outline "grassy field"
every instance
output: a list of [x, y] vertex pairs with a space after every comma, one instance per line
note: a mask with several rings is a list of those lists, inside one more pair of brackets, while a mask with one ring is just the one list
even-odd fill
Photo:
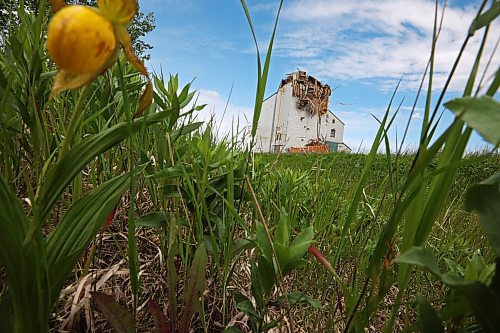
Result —
[[[40, 1], [37, 13], [24, 9], [22, 0], [10, 25], [0, 32], [0, 329], [6, 332], [266, 332], [496, 332], [500, 326], [499, 237], [500, 208], [499, 103], [495, 100], [500, 82], [500, 72], [486, 79], [478, 69], [493, 56], [478, 50], [462, 98], [446, 99], [447, 86], [433, 87], [434, 50], [430, 50], [429, 65], [422, 97], [426, 101], [419, 148], [414, 154], [391, 153], [387, 134], [398, 111], [390, 101], [370, 151], [365, 154], [269, 155], [251, 153], [262, 104], [276, 26], [263, 60], [259, 54], [254, 117], [244, 143], [235, 139], [246, 135], [218, 137], [211, 122], [196, 122], [195, 115], [205, 106], [191, 106], [196, 93], [177, 76], [149, 76], [129, 46], [123, 25], [131, 19], [109, 2], [99, 1], [100, 18], [95, 11], [84, 12], [95, 20], [108, 22], [109, 35], [119, 41], [113, 54], [89, 73], [69, 73], [75, 68], [47, 55], [46, 36], [57, 39], [47, 28], [53, 16], [48, 4]], [[498, 2], [485, 2], [470, 27], [470, 34], [480, 34], [486, 42], [490, 25], [499, 15]], [[491, 151], [465, 154], [471, 132], [478, 131], [491, 145]], [[456, 115], [443, 132], [435, 132], [443, 106]], [[439, 24], [437, 14], [433, 42], [438, 38]], [[242, 0], [252, 31], [251, 14]], [[59, 9], [60, 1], [51, 1], [52, 9]]]
[[[268, 155], [258, 156], [262, 167], [258, 168], [258, 179], [264, 181], [262, 205], [268, 209], [267, 217], [280, 213], [271, 207], [281, 204], [290, 215], [297, 225], [315, 225], [315, 246], [333, 263], [343, 236], [341, 255], [334, 268], [342, 278], [340, 293], [326, 270], [321, 273], [321, 264], [311, 260], [304, 268], [308, 274], [304, 276], [299, 271], [297, 278], [291, 281], [292, 289], [303, 290], [316, 299], [328, 300], [329, 308], [305, 310], [311, 326], [308, 330], [332, 330], [341, 328], [345, 319], [346, 303], [345, 294], [350, 288], [353, 292], [359, 292], [365, 278], [363, 272], [386, 222], [390, 217], [394, 202], [388, 192], [388, 168], [386, 156], [376, 155], [370, 166], [368, 178], [363, 188], [363, 194], [350, 229], [346, 235], [342, 235], [342, 226], [348, 214], [352, 198], [363, 171], [368, 155], [334, 153], [322, 155]], [[494, 261], [495, 256], [484, 237], [475, 214], [466, 211], [464, 204], [464, 194], [469, 187], [499, 171], [500, 156], [487, 154], [482, 156], [481, 161], [476, 161], [478, 155], [464, 156], [463, 161], [475, 161], [470, 165], [459, 168], [448, 195], [425, 244], [439, 258], [443, 270], [456, 270], [463, 274], [472, 261], [477, 261], [478, 269], [483, 269]], [[428, 296], [432, 304], [439, 304], [446, 296], [447, 291], [441, 283], [431, 280], [425, 273], [416, 271], [406, 294], [396, 331], [403, 330], [404, 322], [415, 322], [415, 295], [419, 293]], [[368, 326], [380, 331], [388, 315], [388, 310], [394, 305], [395, 289], [389, 291], [372, 315]], [[398, 266], [392, 261], [402, 253], [398, 244], [385, 252], [388, 260], [388, 279], [397, 280]], [[399, 157], [399, 177], [404, 180], [416, 155], [404, 155]], [[395, 239], [401, 239], [404, 228], [395, 231]], [[430, 162], [428, 172], [435, 170], [436, 164]]]
[[[259, 156], [261, 167], [257, 168], [259, 177], [265, 184], [261, 195], [263, 203], [268, 203], [272, 206], [281, 203], [292, 216], [297, 225], [315, 225], [315, 245], [333, 263], [342, 236], [341, 227], [348, 213], [350, 204], [368, 156], [360, 154], [333, 153], [314, 155], [269, 155]], [[437, 217], [426, 244], [441, 261], [442, 270], [454, 268], [464, 273], [465, 268], [473, 259], [482, 265], [494, 262], [495, 255], [484, 237], [475, 214], [466, 211], [464, 204], [464, 193], [472, 185], [499, 171], [500, 156], [487, 154], [473, 164], [459, 168], [444, 204], [444, 208]], [[380, 235], [392, 209], [392, 199], [385, 192], [388, 186], [387, 180], [389, 172], [385, 155], [376, 155], [370, 166], [369, 176], [363, 188], [363, 197], [357, 208], [356, 216], [343, 244], [340, 259], [335, 267], [347, 288], [359, 289], [363, 282], [366, 263], [374, 248], [374, 242]], [[316, 323], [315, 330], [342, 326], [345, 300], [335, 298], [339, 291], [332, 282], [327, 270], [321, 273], [321, 264], [312, 260], [304, 267], [308, 275], [298, 272], [298, 278], [291, 281], [292, 289], [305, 290], [316, 299], [329, 300], [330, 308], [306, 310], [310, 323]], [[421, 293], [427, 296], [434, 305], [446, 298], [446, 290], [441, 283], [431, 280], [421, 272], [416, 273], [405, 297], [404, 318], [410, 322], [415, 320], [415, 293]], [[378, 332], [387, 315], [387, 309], [393, 306], [394, 290], [382, 302], [370, 324]], [[402, 155], [399, 161], [399, 177], [403, 179], [408, 173], [415, 155]], [[390, 251], [389, 277], [396, 280], [399, 267], [391, 261], [401, 254], [397, 245]], [[478, 155], [464, 156], [464, 161], [477, 159]], [[436, 169], [436, 163], [430, 163], [429, 173]], [[401, 238], [402, 229], [395, 232], [395, 238]], [[268, 216], [273, 216], [273, 209], [269, 208]], [[403, 329], [399, 325], [397, 331]], [[272, 193], [271, 199], [267, 193]]]

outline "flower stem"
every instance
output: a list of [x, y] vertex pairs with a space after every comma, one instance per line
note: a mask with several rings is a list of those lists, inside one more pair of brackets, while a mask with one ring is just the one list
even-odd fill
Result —
[[61, 159], [68, 151], [70, 147], [71, 142], [75, 133], [76, 128], [79, 124], [81, 120], [82, 113], [85, 109], [83, 108], [87, 95], [91, 88], [91, 84], [88, 84], [83, 90], [78, 99], [72, 117], [68, 126], [66, 132], [61, 150], [59, 154], [59, 159]]

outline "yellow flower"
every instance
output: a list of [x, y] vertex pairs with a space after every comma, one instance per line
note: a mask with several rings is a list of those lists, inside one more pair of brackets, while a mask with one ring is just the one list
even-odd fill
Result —
[[102, 15], [109, 19], [111, 21], [122, 24], [127, 24], [132, 20], [135, 15], [137, 11], [137, 2], [132, 0], [127, 1], [119, 0], [98, 0], [97, 3]]
[[135, 116], [141, 113], [151, 104], [153, 96], [152, 84], [144, 64], [135, 54], [132, 48], [130, 36], [125, 26], [133, 19], [137, 12], [137, 0], [98, 0], [98, 7], [75, 5], [67, 6], [63, 0], [50, 0], [55, 15], [49, 25], [47, 39], [47, 47], [49, 55], [57, 66], [59, 70], [56, 76], [51, 95], [53, 96], [62, 91], [81, 87], [90, 83], [114, 63], [117, 58], [118, 44], [121, 45], [127, 58], [137, 70], [147, 78], [147, 84], [142, 96]]
[[89, 74], [101, 71], [103, 66], [106, 62], [113, 54], [116, 48], [116, 41], [114, 31], [113, 24], [90, 8], [85, 6], [68, 6], [56, 13], [48, 29], [47, 48], [50, 56], [60, 69], [74, 75]]

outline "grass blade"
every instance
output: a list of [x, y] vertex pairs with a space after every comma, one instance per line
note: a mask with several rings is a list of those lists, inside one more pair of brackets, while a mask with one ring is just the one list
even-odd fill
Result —
[[124, 122], [116, 125], [109, 129], [87, 138], [83, 140], [69, 151], [49, 172], [39, 194], [37, 202], [40, 210], [40, 218], [43, 220], [57, 201], [67, 186], [80, 171], [95, 157], [114, 146], [126, 138], [145, 127], [150, 126], [168, 117], [172, 110], [166, 110], [151, 116], [145, 116], [134, 121], [130, 125]]

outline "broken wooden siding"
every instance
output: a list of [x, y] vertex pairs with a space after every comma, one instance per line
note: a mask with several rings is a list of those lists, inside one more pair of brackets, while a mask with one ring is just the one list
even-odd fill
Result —
[[329, 100], [331, 93], [331, 89], [329, 85], [325, 84], [324, 85], [315, 78], [307, 75], [303, 70], [287, 75], [287, 78], [281, 81], [280, 88], [290, 83], [292, 87], [292, 96], [298, 98], [297, 103], [297, 108], [306, 110], [314, 115], [319, 114], [320, 116], [324, 115], [328, 112]]

